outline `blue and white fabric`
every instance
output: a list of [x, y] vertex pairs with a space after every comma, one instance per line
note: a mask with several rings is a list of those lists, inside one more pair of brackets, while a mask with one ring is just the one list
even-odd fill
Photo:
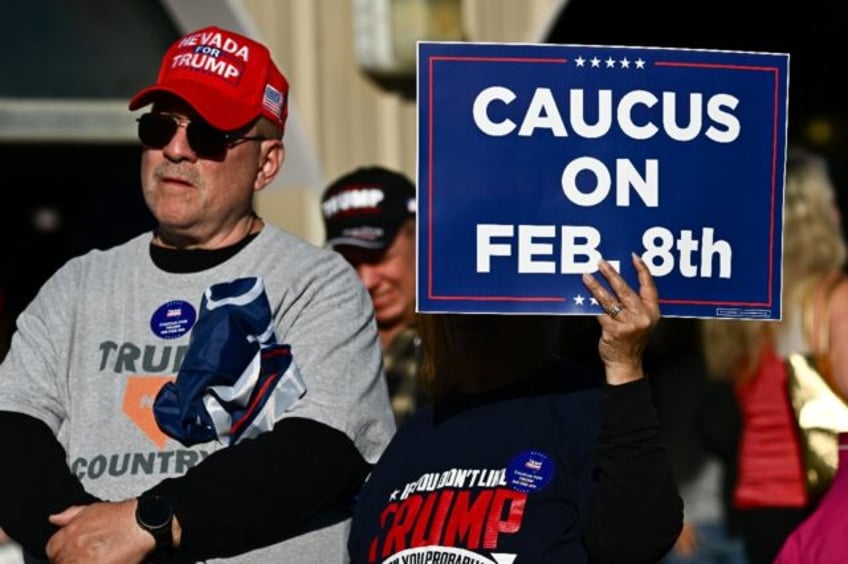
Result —
[[204, 293], [197, 322], [192, 331], [188, 349], [176, 379], [162, 387], [154, 401], [154, 413], [158, 426], [163, 432], [187, 446], [214, 440], [230, 445], [270, 430], [282, 416], [307, 390], [294, 361], [289, 345], [278, 342], [275, 325], [262, 278], [250, 277], [212, 285]]

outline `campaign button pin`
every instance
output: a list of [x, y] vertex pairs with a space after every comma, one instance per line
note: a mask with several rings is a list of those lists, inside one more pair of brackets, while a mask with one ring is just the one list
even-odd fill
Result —
[[183, 335], [191, 329], [196, 321], [197, 315], [193, 306], [189, 302], [178, 300], [165, 303], [154, 312], [150, 322], [151, 330], [159, 337], [165, 339], [174, 339]]
[[540, 491], [550, 483], [554, 473], [554, 463], [546, 454], [536, 451], [525, 451], [512, 459], [507, 467], [506, 476], [507, 484], [516, 491], [524, 493], [531, 493]]

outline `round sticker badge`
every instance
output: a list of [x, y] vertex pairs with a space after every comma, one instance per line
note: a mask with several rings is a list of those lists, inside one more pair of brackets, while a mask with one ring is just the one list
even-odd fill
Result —
[[165, 303], [154, 312], [150, 322], [151, 330], [159, 337], [165, 339], [174, 339], [183, 335], [192, 328], [196, 320], [197, 315], [193, 306], [189, 302], [178, 300]]
[[548, 455], [537, 451], [525, 451], [512, 459], [506, 470], [506, 481], [514, 490], [523, 493], [531, 493], [541, 491], [550, 483], [554, 473], [554, 464]]

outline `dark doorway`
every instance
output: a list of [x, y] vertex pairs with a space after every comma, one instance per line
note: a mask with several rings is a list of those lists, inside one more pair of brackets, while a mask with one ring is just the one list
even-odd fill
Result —
[[10, 314], [16, 315], [30, 301], [46, 278], [70, 257], [94, 248], [106, 248], [123, 241], [153, 226], [153, 220], [143, 202], [140, 185], [140, 147], [136, 145], [23, 144], [19, 145], [4, 145], [0, 154], [0, 164], [7, 180], [6, 195], [0, 208], [0, 236], [7, 243], [0, 256], [0, 287], [6, 295], [6, 304]]

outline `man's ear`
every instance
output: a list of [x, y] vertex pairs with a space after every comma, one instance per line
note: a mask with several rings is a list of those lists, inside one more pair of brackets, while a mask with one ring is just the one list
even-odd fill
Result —
[[254, 185], [254, 191], [260, 191], [270, 184], [282, 168], [285, 158], [285, 148], [281, 140], [272, 139], [263, 141], [258, 168]]

